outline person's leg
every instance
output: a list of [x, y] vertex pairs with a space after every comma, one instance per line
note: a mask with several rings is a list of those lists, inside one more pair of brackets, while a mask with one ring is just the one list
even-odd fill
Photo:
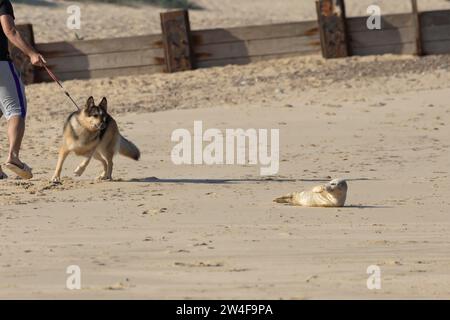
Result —
[[20, 168], [25, 167], [19, 157], [20, 150], [25, 129], [25, 123], [27, 104], [25, 92], [23, 84], [17, 71], [11, 62], [7, 61], [7, 65], [3, 64], [4, 77], [3, 84], [4, 89], [2, 101], [4, 112], [7, 119], [7, 128], [9, 143], [9, 151], [6, 163], [10, 163], [16, 165]]
[[7, 163], [11, 163], [16, 165], [22, 168], [24, 164], [21, 162], [19, 157], [20, 149], [25, 129], [25, 121], [23, 117], [19, 116], [12, 116], [8, 121], [8, 137], [10, 146], [9, 148], [9, 152], [7, 160]]
[[[9, 66], [8, 68], [7, 62], [1, 61], [0, 62], [0, 76], [1, 74], [0, 78], [0, 118], [2, 118], [6, 111], [4, 108], [3, 104], [3, 100], [4, 98], [7, 94], [7, 88], [5, 84], [5, 80], [3, 75], [7, 73]], [[0, 165], [0, 179], [5, 179], [8, 177], [7, 176], [3, 171], [2, 167]]]
[[[1, 165], [0, 166], [0, 180], [7, 179], [8, 177], [3, 171]], [[0, 100], [0, 117], [1, 119], [3, 115], [3, 111], [2, 110], [3, 107]]]
[[32, 176], [31, 169], [22, 162], [19, 158], [20, 149], [25, 129], [25, 121], [27, 108], [27, 104], [24, 87], [19, 75], [11, 61], [0, 61], [0, 107], [2, 114], [6, 117], [8, 125], [7, 126], [8, 139], [10, 144], [9, 151], [5, 167], [12, 171], [23, 178], [28, 179]]

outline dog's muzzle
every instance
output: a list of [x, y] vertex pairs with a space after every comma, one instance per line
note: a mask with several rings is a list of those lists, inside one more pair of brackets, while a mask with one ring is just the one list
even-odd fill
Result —
[[96, 129], [100, 131], [100, 130], [104, 130], [106, 128], [106, 124], [103, 122], [99, 125], [94, 126], [96, 127]]

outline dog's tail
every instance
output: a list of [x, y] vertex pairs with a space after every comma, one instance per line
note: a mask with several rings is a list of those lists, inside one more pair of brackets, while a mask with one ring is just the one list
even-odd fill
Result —
[[284, 203], [293, 204], [294, 202], [294, 197], [295, 193], [291, 193], [289, 194], [275, 199], [272, 201], [279, 203]]
[[120, 140], [119, 151], [120, 154], [129, 158], [136, 160], [136, 161], [140, 159], [140, 152], [136, 145], [131, 142], [122, 136], [120, 136]]

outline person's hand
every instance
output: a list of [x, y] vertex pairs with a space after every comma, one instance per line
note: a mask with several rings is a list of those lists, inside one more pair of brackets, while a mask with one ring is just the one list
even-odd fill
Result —
[[46, 61], [42, 55], [36, 52], [34, 52], [29, 56], [31, 63], [35, 66], [43, 66], [43, 64], [46, 64]]

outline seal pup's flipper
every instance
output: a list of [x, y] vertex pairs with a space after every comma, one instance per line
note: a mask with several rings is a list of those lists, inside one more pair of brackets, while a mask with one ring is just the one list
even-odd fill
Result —
[[277, 203], [286, 203], [293, 204], [294, 196], [294, 194], [292, 193], [275, 199], [273, 201]]

